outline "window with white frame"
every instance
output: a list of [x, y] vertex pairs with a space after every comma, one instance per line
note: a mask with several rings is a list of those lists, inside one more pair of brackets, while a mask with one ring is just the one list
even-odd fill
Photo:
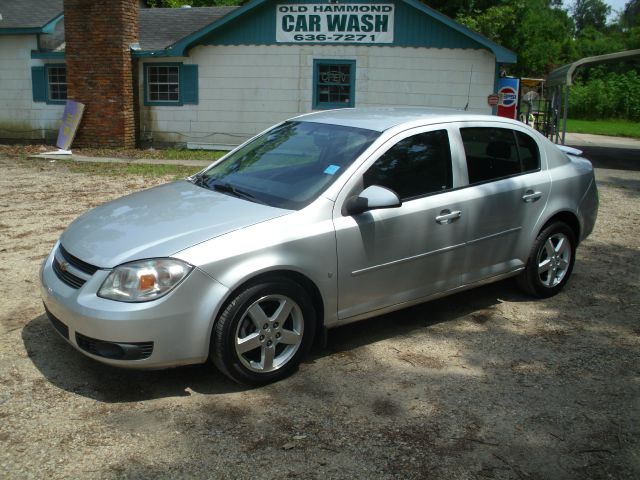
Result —
[[67, 99], [67, 89], [66, 66], [54, 65], [48, 65], [46, 71], [47, 71], [48, 99], [50, 101], [63, 101]]

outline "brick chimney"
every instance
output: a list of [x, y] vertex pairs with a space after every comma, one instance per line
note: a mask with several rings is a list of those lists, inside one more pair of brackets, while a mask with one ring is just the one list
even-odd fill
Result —
[[68, 98], [85, 103], [86, 109], [74, 145], [88, 147], [134, 147], [136, 142], [137, 78], [129, 46], [138, 40], [138, 0], [113, 0], [97, 2], [93, 0], [64, 0], [65, 52], [67, 70]]

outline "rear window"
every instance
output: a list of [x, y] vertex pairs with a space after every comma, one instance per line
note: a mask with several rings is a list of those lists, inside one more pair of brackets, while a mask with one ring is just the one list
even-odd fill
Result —
[[523, 172], [528, 172], [540, 170], [540, 158], [538, 146], [534, 139], [528, 135], [521, 132], [515, 132], [518, 143], [518, 149], [523, 168]]

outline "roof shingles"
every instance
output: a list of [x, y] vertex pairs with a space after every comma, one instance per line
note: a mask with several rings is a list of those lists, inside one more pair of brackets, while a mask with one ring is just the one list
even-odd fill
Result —
[[192, 8], [165, 8], [139, 9], [139, 30], [140, 46], [142, 50], [149, 51], [165, 49], [191, 34], [207, 26], [239, 7], [194, 7]]
[[[184, 38], [202, 29], [239, 7], [195, 7], [193, 8], [140, 8], [139, 13], [139, 41], [141, 49], [147, 51], [155, 51], [167, 48]], [[0, 32], [30, 29], [38, 29], [43, 27], [63, 13], [63, 0], [0, 0], [0, 13], [3, 17], [0, 21]]]
[[43, 27], [55, 19], [63, 13], [63, 0], [0, 0], [0, 13], [3, 17], [0, 21], [0, 33], [2, 30], [29, 29], [37, 29]]

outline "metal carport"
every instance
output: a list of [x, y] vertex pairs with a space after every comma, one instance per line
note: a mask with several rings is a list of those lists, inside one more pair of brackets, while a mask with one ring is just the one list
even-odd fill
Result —
[[640, 49], [637, 49], [590, 57], [586, 57], [574, 62], [558, 68], [550, 72], [547, 78], [547, 88], [551, 91], [550, 112], [547, 114], [550, 115], [551, 123], [550, 138], [557, 144], [561, 134], [561, 143], [565, 144], [567, 118], [569, 106], [569, 99], [570, 89], [573, 84], [574, 74], [579, 67], [590, 66], [608, 62], [630, 59], [635, 57], [640, 58]]

